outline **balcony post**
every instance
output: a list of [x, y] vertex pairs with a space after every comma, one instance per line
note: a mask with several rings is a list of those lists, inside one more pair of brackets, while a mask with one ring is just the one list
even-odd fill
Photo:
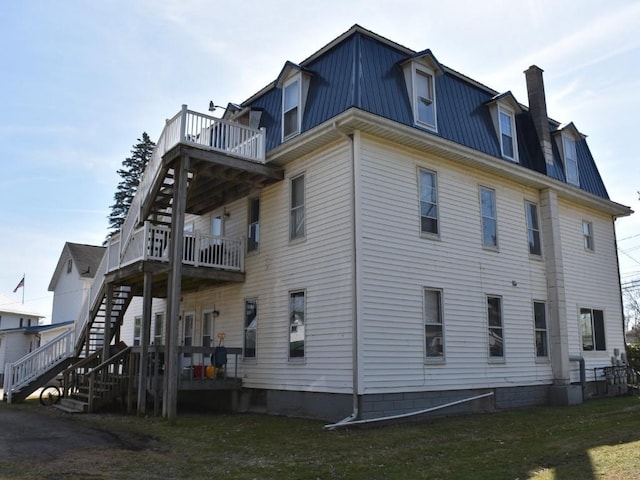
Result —
[[[141, 350], [139, 362], [138, 388], [137, 405], [137, 415], [144, 416], [146, 412], [146, 396], [148, 376], [148, 353], [149, 349], [152, 308], [152, 284], [153, 274], [145, 270], [143, 280], [143, 309], [142, 313]], [[131, 397], [131, 388], [129, 391], [129, 397]]]
[[184, 143], [185, 141], [186, 135], [186, 131], [187, 123], [186, 125], [187, 115], [187, 105], [183, 103], [181, 111], [180, 128], [180, 143]]
[[263, 162], [261, 163], [265, 163], [266, 155], [266, 150], [265, 146], [266, 142], [266, 131], [265, 127], [261, 127], [260, 132], [258, 144], [258, 158]]
[[167, 311], [167, 340], [165, 349], [166, 369], [163, 400], [163, 416], [173, 423], [177, 420], [177, 402], [179, 371], [179, 362], [178, 343], [179, 335], [178, 328], [180, 309], [182, 266], [184, 240], [184, 226], [187, 190], [187, 177], [189, 166], [189, 157], [182, 157], [177, 160], [175, 168], [175, 180], [173, 196], [169, 267], [170, 271], [168, 282]]

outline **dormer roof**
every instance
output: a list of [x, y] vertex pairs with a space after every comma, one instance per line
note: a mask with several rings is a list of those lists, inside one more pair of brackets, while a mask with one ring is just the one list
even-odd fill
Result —
[[491, 106], [495, 104], [502, 103], [506, 104], [513, 109], [516, 114], [520, 114], [523, 110], [521, 106], [514, 96], [510, 90], [501, 94], [496, 95], [484, 104]]

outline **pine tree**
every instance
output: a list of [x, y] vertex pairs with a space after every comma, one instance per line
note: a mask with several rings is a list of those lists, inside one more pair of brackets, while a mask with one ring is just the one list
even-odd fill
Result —
[[138, 139], [131, 152], [131, 156], [125, 159], [122, 163], [122, 168], [117, 171], [122, 180], [118, 184], [114, 197], [115, 202], [111, 207], [111, 212], [108, 218], [111, 233], [117, 233], [123, 224], [145, 168], [151, 157], [155, 143], [151, 140], [146, 132], [143, 132], [142, 139]]

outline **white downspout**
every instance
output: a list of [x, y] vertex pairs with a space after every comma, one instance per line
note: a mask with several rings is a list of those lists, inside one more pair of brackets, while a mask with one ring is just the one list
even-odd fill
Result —
[[325, 425], [323, 428], [327, 430], [333, 430], [336, 428], [349, 425], [363, 424], [400, 419], [423, 414], [453, 406], [487, 397], [495, 395], [493, 391], [487, 393], [478, 395], [451, 402], [433, 407], [407, 413], [375, 418], [361, 420], [357, 420], [349, 422], [342, 421], [332, 424]]
[[359, 415], [359, 403], [358, 388], [359, 384], [358, 339], [358, 306], [359, 296], [358, 294], [360, 282], [358, 255], [359, 251], [358, 246], [358, 240], [360, 231], [360, 227], [357, 214], [360, 199], [359, 190], [359, 147], [356, 153], [356, 140], [359, 140], [358, 133], [349, 135], [341, 130], [334, 121], [333, 127], [338, 133], [349, 141], [350, 147], [351, 173], [352, 193], [351, 197], [352, 237], [352, 270], [353, 274], [352, 281], [352, 413], [348, 416], [336, 423], [336, 425], [342, 425], [353, 422]]

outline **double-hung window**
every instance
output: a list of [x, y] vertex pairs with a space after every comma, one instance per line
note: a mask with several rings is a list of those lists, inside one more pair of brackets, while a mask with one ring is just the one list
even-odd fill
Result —
[[582, 349], [586, 351], [605, 351], [606, 349], [604, 318], [603, 311], [601, 310], [586, 308], [580, 308], [580, 315], [582, 338]]
[[164, 343], [163, 339], [164, 313], [156, 313], [154, 317], [154, 345], [163, 345]]
[[283, 141], [299, 133], [301, 120], [300, 113], [300, 102], [301, 98], [300, 77], [296, 77], [291, 81], [284, 85], [282, 100], [282, 110], [283, 114], [282, 123]]
[[588, 221], [582, 221], [583, 231], [583, 242], [585, 250], [592, 251], [594, 250], [593, 227], [593, 224]]
[[290, 186], [290, 232], [289, 239], [292, 240], [305, 237], [305, 178], [303, 174], [291, 179]]
[[541, 245], [538, 212], [538, 207], [536, 204], [529, 202], [525, 202], [525, 206], [527, 223], [527, 228], [529, 251], [530, 254], [540, 256], [541, 254]]
[[534, 319], [535, 339], [536, 357], [540, 358], [544, 358], [548, 357], [548, 339], [546, 313], [546, 304], [543, 302], [533, 301]]
[[418, 67], [414, 69], [414, 109], [415, 123], [423, 125], [431, 129], [436, 129], [436, 111], [435, 94], [434, 77], [433, 73], [422, 68]]
[[437, 190], [437, 182], [436, 173], [430, 171], [419, 169], [419, 176], [420, 202], [420, 211], [421, 233], [439, 235], [438, 209]]
[[[183, 344], [185, 347], [189, 347], [193, 346], [194, 322], [194, 313], [184, 313], [183, 336]], [[190, 351], [183, 354], [185, 358], [189, 358], [193, 355]]]
[[248, 225], [247, 248], [249, 252], [258, 250], [260, 233], [259, 230], [259, 219], [260, 199], [256, 197], [249, 200]]
[[487, 296], [488, 339], [488, 347], [490, 359], [500, 359], [504, 358], [504, 341], [502, 315], [502, 306], [501, 297], [495, 296]]
[[428, 289], [424, 288], [424, 312], [425, 334], [425, 353], [427, 360], [441, 360], [444, 358], [443, 341], [443, 325], [442, 302], [442, 290]]
[[579, 186], [579, 173], [575, 140], [563, 134], [562, 138], [563, 152], [564, 150], [565, 170], [566, 178], [567, 182], [573, 185]]
[[482, 242], [484, 247], [494, 248], [498, 249], [497, 222], [496, 201], [495, 192], [492, 188], [480, 187], [481, 217], [482, 215]]
[[501, 152], [503, 157], [513, 161], [517, 161], [517, 147], [515, 133], [515, 119], [514, 114], [510, 111], [499, 107], [499, 117]]
[[134, 319], [133, 345], [136, 346], [140, 345], [141, 341], [141, 320], [142, 320], [140, 316], [136, 316]]
[[244, 358], [256, 358], [257, 340], [257, 324], [258, 320], [257, 311], [257, 300], [255, 299], [245, 300], [244, 329], [244, 346], [243, 350], [244, 354]]
[[205, 310], [202, 314], [202, 347], [209, 347], [214, 346], [214, 341], [215, 317], [214, 310]]
[[306, 310], [305, 291], [294, 291], [289, 293], [289, 359], [303, 359], [305, 356], [305, 325], [306, 321], [305, 316]]

